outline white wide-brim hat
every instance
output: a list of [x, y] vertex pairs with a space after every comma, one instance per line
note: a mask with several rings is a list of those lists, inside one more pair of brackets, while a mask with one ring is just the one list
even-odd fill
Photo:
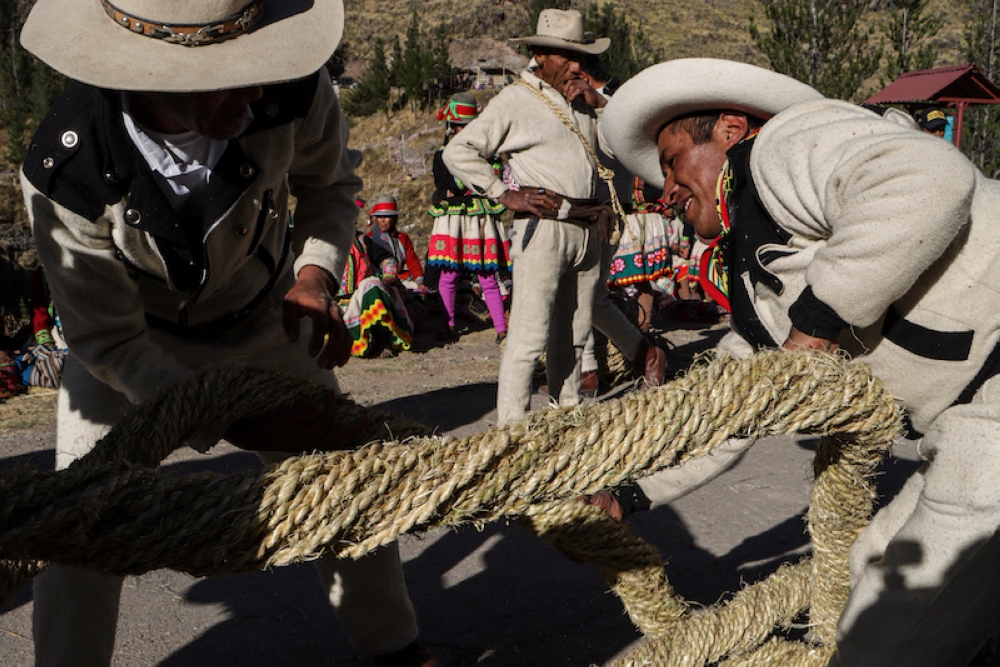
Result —
[[616, 158], [632, 173], [641, 177], [650, 185], [662, 187], [664, 180], [660, 165], [657, 144], [659, 132], [670, 120], [689, 113], [716, 109], [740, 111], [766, 120], [797, 103], [824, 98], [822, 94], [811, 87], [791, 77], [745, 63], [717, 59], [694, 58], [669, 61], [651, 66], [623, 84], [609, 100], [602, 117], [602, 128], [606, 139]]
[[578, 10], [543, 9], [539, 15], [536, 28], [536, 35], [507, 40], [512, 43], [547, 47], [597, 55], [607, 50], [610, 45], [610, 38], [595, 39], [584, 31], [583, 17]]
[[340, 42], [344, 23], [343, 0], [58, 0], [39, 0], [32, 9], [20, 34], [24, 48], [67, 77], [102, 88], [131, 91], [202, 92], [267, 84], [304, 78], [322, 68]]

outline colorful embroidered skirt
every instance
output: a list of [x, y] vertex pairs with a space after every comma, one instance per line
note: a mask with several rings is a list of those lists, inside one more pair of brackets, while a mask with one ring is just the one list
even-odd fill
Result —
[[377, 355], [385, 346], [396, 352], [410, 349], [412, 341], [412, 325], [402, 302], [397, 303], [390, 291], [378, 277], [369, 277], [362, 280], [349, 298], [341, 300], [345, 323], [353, 339], [351, 354], [357, 357], [371, 357]]
[[450, 214], [436, 217], [429, 243], [427, 265], [449, 270], [465, 269], [477, 273], [490, 273], [501, 269], [506, 270], [510, 269], [509, 244], [499, 223], [493, 216], [485, 215], [474, 216], [461, 214]]
[[610, 266], [609, 286], [623, 286], [646, 282], [654, 282], [663, 277], [672, 275], [672, 264], [670, 248], [669, 229], [667, 223], [659, 213], [634, 213], [626, 216], [620, 243]]

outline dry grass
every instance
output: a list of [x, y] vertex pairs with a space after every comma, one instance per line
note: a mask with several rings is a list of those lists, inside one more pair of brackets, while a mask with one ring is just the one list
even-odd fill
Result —
[[0, 432], [9, 431], [20, 431], [38, 428], [54, 427], [56, 419], [56, 390], [30, 387], [28, 393], [8, 399], [0, 404]]

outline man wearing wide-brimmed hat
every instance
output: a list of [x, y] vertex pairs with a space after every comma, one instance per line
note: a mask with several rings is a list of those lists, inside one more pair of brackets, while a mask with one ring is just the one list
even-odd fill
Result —
[[[70, 351], [59, 399], [56, 465], [62, 469], [84, 454], [131, 406], [211, 365], [238, 360], [299, 375], [331, 386], [326, 402], [300, 404], [272, 418], [240, 423], [195, 437], [191, 444], [207, 449], [222, 436], [274, 463], [292, 452], [335, 447], [337, 434], [328, 432], [337, 384], [331, 369], [347, 360], [351, 343], [334, 298], [352, 237], [360, 179], [352, 173], [357, 158], [347, 150], [347, 126], [324, 66], [338, 44], [344, 24], [341, 0], [206, 0], [199, 2], [148, 0], [38, 0], [20, 35], [26, 49], [74, 80], [36, 132], [22, 171], [22, 184], [41, 259], [62, 318]], [[317, 565], [329, 598], [354, 646], [381, 665], [431, 665], [434, 660], [415, 643], [417, 631], [395, 544], [358, 561], [319, 560]], [[55, 566], [34, 580], [35, 659], [39, 665], [110, 665], [122, 578]], [[288, 210], [289, 192], [299, 198], [293, 230]]]
[[[731, 306], [733, 329], [719, 349], [742, 356], [760, 348], [846, 350], [867, 362], [906, 411], [914, 433], [924, 435], [918, 450], [929, 462], [909, 480], [898, 496], [878, 513], [851, 551], [852, 592], [838, 628], [837, 649], [830, 665], [875, 667], [965, 665], [1000, 625], [1000, 483], [1000, 218], [1000, 182], [988, 179], [953, 146], [921, 132], [904, 113], [889, 111], [883, 115], [842, 101], [826, 99], [806, 85], [779, 74], [745, 64], [705, 59], [667, 62], [645, 70], [618, 90], [605, 112], [604, 129], [610, 145], [626, 166], [649, 182], [664, 183], [664, 200], [680, 209], [701, 237], [717, 239], [707, 263], [715, 292]], [[679, 469], [638, 482], [655, 505], [679, 496], [730, 464], [746, 447], [732, 442], [721, 456], [699, 458]]]
[[[564, 405], [578, 405], [582, 351], [591, 327], [592, 302], [600, 273], [594, 224], [571, 210], [594, 196], [596, 165], [586, 144], [593, 150], [598, 141], [598, 113], [607, 102], [581, 77], [580, 62], [585, 55], [603, 53], [611, 41], [586, 36], [579, 11], [549, 9], [541, 11], [535, 35], [510, 41], [529, 45], [535, 56], [516, 84], [506, 88], [444, 149], [443, 158], [452, 174], [479, 194], [499, 201], [517, 214], [510, 237], [514, 292], [509, 327], [499, 373], [498, 418], [501, 423], [521, 420], [529, 409], [532, 377], [536, 361], [547, 346], [548, 391]], [[508, 154], [512, 185], [496, 175], [488, 159], [495, 154]]]

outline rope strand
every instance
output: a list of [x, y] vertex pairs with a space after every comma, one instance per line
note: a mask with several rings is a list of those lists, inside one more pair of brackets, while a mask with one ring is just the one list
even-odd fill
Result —
[[[347, 427], [366, 414], [370, 425], [356, 440], [357, 449], [292, 457], [263, 472], [202, 473], [178, 479], [155, 468], [191, 434], [217, 424], [276, 411], [325, 389], [285, 375], [245, 368], [213, 370], [174, 387], [133, 411], [84, 457], [63, 471], [13, 470], [0, 474], [0, 599], [53, 562], [124, 576], [166, 567], [199, 575], [231, 573], [291, 564], [330, 555], [355, 559], [406, 534], [451, 526], [515, 519], [577, 560], [594, 561], [641, 631], [652, 639], [618, 665], [778, 664], [820, 666], [830, 655], [836, 621], [847, 599], [847, 550], [872, 513], [874, 470], [900, 429], [893, 401], [863, 365], [825, 354], [762, 352], [742, 362], [725, 357], [696, 363], [683, 378], [649, 391], [583, 407], [550, 409], [520, 422], [461, 439], [433, 435], [427, 427], [402, 418], [368, 410], [343, 399], [335, 415], [339, 426]], [[673, 593], [656, 550], [577, 497], [690, 461], [731, 437], [761, 437], [783, 433], [821, 435], [815, 467], [817, 475], [808, 517], [813, 556], [739, 592], [729, 603], [695, 611]], [[775, 628], [786, 628], [805, 609], [822, 647], [772, 638]]]

